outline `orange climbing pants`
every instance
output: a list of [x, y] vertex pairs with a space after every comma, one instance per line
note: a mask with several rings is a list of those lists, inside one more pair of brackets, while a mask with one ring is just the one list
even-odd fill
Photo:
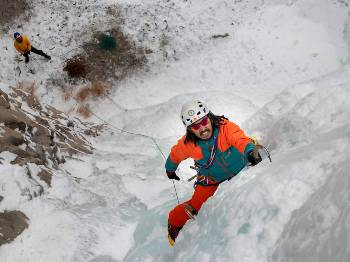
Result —
[[194, 208], [198, 213], [200, 209], [200, 208], [209, 197], [213, 196], [218, 187], [218, 185], [214, 185], [208, 186], [197, 185], [191, 199], [190, 200], [180, 204], [170, 211], [168, 219], [168, 222], [172, 225], [176, 227], [183, 227], [187, 221], [188, 220], [190, 219], [189, 215], [185, 213], [184, 205], [187, 204]]

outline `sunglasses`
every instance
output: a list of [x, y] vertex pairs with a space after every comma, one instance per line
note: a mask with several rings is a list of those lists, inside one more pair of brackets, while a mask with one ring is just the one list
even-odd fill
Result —
[[192, 124], [190, 127], [194, 130], [199, 130], [201, 126], [206, 126], [208, 124], [209, 120], [209, 118], [208, 117], [204, 117], [200, 122]]

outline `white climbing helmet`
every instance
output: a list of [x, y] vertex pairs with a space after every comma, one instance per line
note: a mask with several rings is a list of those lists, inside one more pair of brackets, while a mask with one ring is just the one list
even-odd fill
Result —
[[185, 127], [189, 127], [192, 124], [205, 116], [210, 112], [208, 108], [201, 102], [197, 100], [193, 101], [191, 101], [186, 103], [182, 106], [181, 115], [182, 121], [185, 126]]

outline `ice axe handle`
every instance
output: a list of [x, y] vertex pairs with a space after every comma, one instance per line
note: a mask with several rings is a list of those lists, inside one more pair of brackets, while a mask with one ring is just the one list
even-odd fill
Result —
[[255, 146], [255, 147], [253, 151], [254, 157], [258, 157], [258, 153], [259, 149], [264, 150], [264, 151], [266, 154], [270, 162], [272, 162], [271, 156], [268, 150], [265, 146], [258, 144], [256, 145]]

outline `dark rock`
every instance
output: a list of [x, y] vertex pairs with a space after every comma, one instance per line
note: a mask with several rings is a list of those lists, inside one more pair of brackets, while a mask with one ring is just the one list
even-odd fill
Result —
[[27, 221], [28, 219], [25, 214], [19, 211], [11, 211], [7, 212], [5, 211], [4, 213], [0, 213], [0, 246], [6, 243], [8, 243], [12, 241], [19, 235], [28, 227], [28, 223]]
[[41, 180], [45, 181], [47, 185], [51, 186], [52, 174], [53, 173], [51, 173], [46, 170], [43, 170], [39, 172], [38, 175]]

